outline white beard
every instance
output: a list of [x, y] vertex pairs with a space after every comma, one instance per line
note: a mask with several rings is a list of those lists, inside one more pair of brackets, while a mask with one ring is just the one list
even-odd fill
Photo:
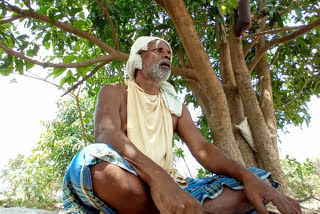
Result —
[[171, 69], [169, 68], [164, 68], [160, 67], [160, 64], [164, 62], [165, 62], [169, 61], [164, 59], [162, 60], [160, 60], [156, 65], [152, 66], [146, 66], [145, 69], [142, 69], [144, 75], [146, 79], [152, 80], [159, 84], [160, 83], [167, 80], [170, 76], [171, 72]]

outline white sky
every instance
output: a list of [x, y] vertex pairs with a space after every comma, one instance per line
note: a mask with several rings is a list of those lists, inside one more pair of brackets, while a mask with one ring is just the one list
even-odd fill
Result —
[[[46, 121], [54, 119], [56, 111], [56, 103], [63, 92], [58, 90], [55, 86], [36, 80], [16, 75], [11, 75], [8, 77], [0, 76], [0, 162], [0, 166], [6, 164], [9, 158], [14, 158], [18, 153], [29, 154], [32, 148], [36, 145], [40, 138], [40, 134], [44, 129], [40, 123], [41, 120]], [[286, 154], [302, 162], [308, 157], [312, 158], [320, 154], [320, 141], [318, 136], [320, 124], [320, 99], [313, 98], [309, 106], [311, 118], [311, 123], [309, 127], [303, 126], [302, 130], [298, 127], [288, 127], [290, 134], [285, 135], [279, 132], [281, 141], [280, 148], [281, 158], [284, 158]], [[9, 83], [14, 77], [18, 83]], [[197, 166], [191, 167], [193, 172]]]

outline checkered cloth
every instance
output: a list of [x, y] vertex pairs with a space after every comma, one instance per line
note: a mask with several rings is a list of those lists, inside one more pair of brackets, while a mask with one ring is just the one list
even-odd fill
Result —
[[[73, 159], [69, 165], [65, 174], [63, 184], [63, 202], [66, 213], [74, 214], [78, 213], [95, 214], [99, 214], [100, 211], [107, 214], [115, 214], [117, 213], [111, 206], [104, 202], [94, 195], [93, 190], [90, 171], [90, 166], [91, 166], [104, 161], [114, 164], [135, 175], [137, 174], [127, 161], [122, 158], [110, 145], [103, 143], [95, 143], [89, 145], [80, 151]], [[216, 198], [223, 190], [224, 186], [227, 186], [233, 189], [237, 190], [245, 188], [240, 181], [230, 177], [221, 175], [215, 175], [209, 177], [192, 179], [194, 178], [187, 178], [188, 186], [183, 189], [199, 200], [202, 204], [206, 198]], [[262, 179], [270, 178], [269, 179], [275, 188], [279, 188], [277, 183], [271, 179], [271, 174], [261, 169], [255, 168], [248, 168]]]

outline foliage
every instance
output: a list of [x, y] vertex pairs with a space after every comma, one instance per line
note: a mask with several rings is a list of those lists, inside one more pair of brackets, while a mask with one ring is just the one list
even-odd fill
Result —
[[[179, 67], [188, 67], [188, 58], [170, 17], [155, 1], [131, 0], [119, 0], [109, 1], [106, 6], [102, 0], [90, 1], [86, 0], [76, 1], [65, 0], [61, 1], [42, 0], [41, 1], [32, 0], [28, 1], [2, 1], [0, 5], [2, 9], [0, 13], [0, 20], [6, 20], [17, 15], [17, 7], [27, 11], [31, 8], [35, 13], [48, 17], [49, 21], [41, 19], [24, 17], [0, 25], [0, 33], [1, 43], [14, 50], [40, 61], [56, 62], [66, 66], [55, 67], [49, 75], [56, 77], [62, 76], [60, 86], [70, 87], [84, 78], [97, 67], [99, 63], [93, 63], [75, 68], [68, 66], [72, 63], [86, 62], [107, 55], [112, 55], [112, 51], [120, 51], [124, 53], [129, 53], [129, 49], [135, 38], [142, 35], [153, 35], [162, 37], [170, 41], [173, 51], [173, 65]], [[274, 46], [268, 55], [272, 73], [274, 102], [279, 129], [288, 124], [299, 125], [310, 120], [306, 105], [312, 94], [318, 95], [320, 91], [319, 59], [319, 27], [311, 32], [289, 42]], [[220, 65], [216, 37], [216, 24], [220, 23], [227, 27], [234, 22], [234, 13], [238, 1], [234, 0], [230, 1], [196, 1], [184, 0], [185, 4], [193, 20], [195, 27], [208, 54], [213, 67], [220, 77]], [[313, 0], [301, 1], [290, 1], [268, 0], [263, 8], [259, 7], [257, 1], [250, 1], [252, 14], [254, 18], [249, 33], [255, 33], [259, 27], [259, 19], [267, 16], [271, 29], [281, 28], [289, 23], [297, 25], [307, 24], [316, 19], [319, 7]], [[99, 69], [86, 82], [86, 90], [89, 96], [96, 96], [101, 86], [107, 82], [124, 82], [124, 58], [120, 57]], [[0, 47], [0, 73], [5, 76], [13, 72], [23, 73], [32, 68], [34, 64], [27, 60], [8, 54]], [[189, 92], [184, 78], [173, 76], [170, 80], [180, 92], [183, 90]], [[276, 37], [286, 35], [288, 31], [283, 31], [274, 36], [266, 36], [266, 42]], [[248, 63], [257, 54], [254, 47], [247, 56]], [[72, 29], [64, 29], [56, 24], [55, 20], [67, 25]], [[40, 57], [44, 50], [51, 51], [50, 56]], [[187, 99], [187, 103], [191, 102], [198, 106], [197, 99]], [[110, 20], [105, 14], [101, 5], [108, 11]], [[252, 40], [244, 40], [244, 45], [249, 44]], [[106, 49], [101, 43], [107, 45], [111, 49]], [[253, 82], [257, 81], [253, 71]], [[30, 1], [30, 5], [25, 4]]]
[[296, 159], [289, 158], [288, 155], [283, 161], [282, 159], [282, 164], [286, 177], [289, 187], [293, 193], [295, 198], [303, 199], [307, 197], [312, 196], [316, 198], [320, 198], [320, 170], [319, 166], [320, 160], [312, 161], [308, 159], [303, 163], [298, 162]]
[[[53, 207], [57, 203], [61, 188], [63, 176], [68, 165], [73, 157], [85, 144], [83, 138], [80, 119], [75, 99], [57, 102], [58, 110], [56, 118], [52, 122], [43, 123], [46, 128], [45, 132], [41, 134], [41, 138], [36, 147], [32, 150], [32, 154], [26, 157], [19, 155], [14, 159], [9, 161], [8, 167], [1, 173], [1, 177], [4, 178], [10, 182], [11, 190], [6, 193], [8, 199], [5, 203], [12, 205], [35, 206], [41, 208]], [[94, 139], [93, 134], [93, 116], [95, 101], [87, 97], [79, 99], [83, 117], [85, 124], [86, 135], [89, 142], [93, 142]]]

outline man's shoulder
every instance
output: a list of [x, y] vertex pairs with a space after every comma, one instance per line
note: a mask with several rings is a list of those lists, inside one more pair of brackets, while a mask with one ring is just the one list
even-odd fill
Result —
[[116, 83], [111, 83], [104, 85], [100, 90], [100, 95], [103, 94], [109, 94], [116, 95], [125, 94], [127, 90], [127, 85], [120, 84]]

